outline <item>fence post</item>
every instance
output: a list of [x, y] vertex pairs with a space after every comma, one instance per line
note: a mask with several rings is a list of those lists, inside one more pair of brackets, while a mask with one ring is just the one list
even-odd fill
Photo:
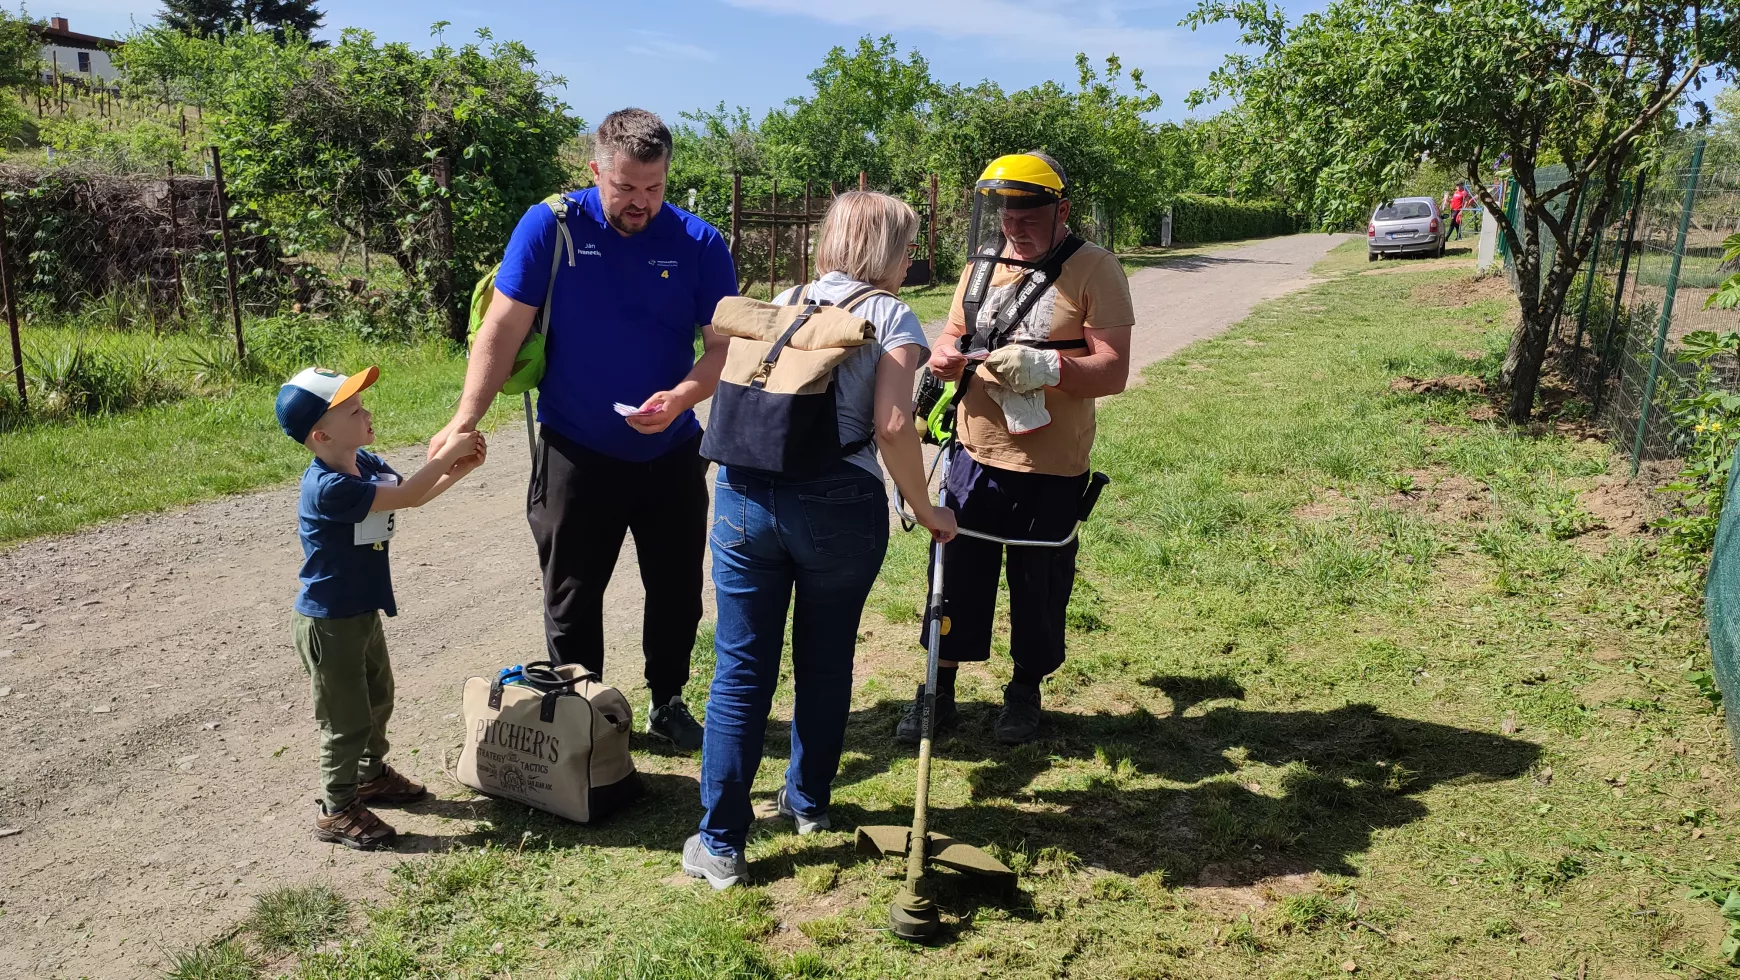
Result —
[[805, 180], [803, 198], [803, 215], [801, 232], [802, 236], [802, 281], [807, 284], [810, 280], [810, 182]]
[[733, 172], [732, 179], [730, 238], [729, 247], [735, 263], [739, 244], [740, 228], [741, 175]]
[[1604, 399], [1607, 372], [1617, 350], [1617, 330], [1626, 279], [1640, 216], [1644, 207], [1645, 175], [1640, 171], [1634, 182], [1631, 194], [1631, 211], [1628, 218], [1613, 301], [1609, 313], [1609, 320], [1604, 342], [1605, 349], [1598, 353], [1597, 373], [1592, 413], [1598, 416]]
[[867, 172], [862, 170], [861, 169], [859, 176], [859, 190], [863, 191], [867, 190]]
[[938, 282], [937, 275], [936, 255], [938, 176], [933, 172], [929, 177], [928, 200], [929, 217], [927, 234], [929, 267], [929, 285], [933, 286]]
[[236, 270], [228, 216], [228, 205], [219, 149], [214, 144], [210, 149], [218, 207], [221, 238], [225, 260], [227, 296], [234, 330], [238, 360], [245, 360], [245, 344], [239, 306]]
[[22, 355], [20, 330], [14, 300], [10, 275], [3, 196], [0, 196], [0, 302], [4, 303], [9, 328], [14, 378], [21, 406], [28, 406], [25, 377]]
[[172, 281], [177, 316], [184, 316], [182, 275], [178, 244], [178, 226], [177, 203], [174, 184], [174, 162], [170, 161], [166, 163], [167, 202], [170, 221], [170, 250], [172, 261]]
[[1679, 281], [1679, 277], [1706, 141], [1701, 137], [1695, 145], [1668, 279], [1650, 364], [1650, 368], [1640, 409], [1640, 415], [1633, 450], [1631, 476], [1635, 478], [1639, 469], [1642, 450], [1668, 331], [1671, 324], [1673, 307]]
[[[1581, 346], [1586, 330], [1588, 306], [1591, 296], [1594, 280], [1598, 274], [1601, 260], [1600, 253], [1605, 230], [1605, 223], [1597, 229], [1591, 252], [1591, 266], [1585, 273], [1585, 288], [1580, 304], [1571, 365], [1574, 384], [1580, 366]], [[1622, 220], [1630, 203], [1631, 187], [1627, 186], [1624, 190], [1620, 210]], [[1599, 396], [1597, 392], [1597, 405]]]
[[773, 178], [771, 186], [771, 195], [768, 215], [769, 219], [768, 225], [770, 233], [769, 252], [769, 280], [770, 290], [769, 301], [776, 295], [777, 246], [779, 227], [777, 185], [777, 178]]
[[448, 323], [448, 335], [454, 342], [463, 344], [467, 338], [468, 318], [455, 302], [453, 226], [451, 195], [451, 162], [444, 154], [436, 156], [432, 163], [434, 181], [440, 192], [437, 197], [436, 222], [436, 248], [438, 265], [434, 285], [435, 299]]

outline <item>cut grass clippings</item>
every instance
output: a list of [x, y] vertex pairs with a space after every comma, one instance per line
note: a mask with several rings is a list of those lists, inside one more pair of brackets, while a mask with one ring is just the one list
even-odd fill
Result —
[[[1718, 976], [1723, 924], [1712, 901], [1687, 895], [1736, 871], [1734, 768], [1718, 717], [1682, 672], [1706, 659], [1694, 581], [1642, 539], [1563, 519], [1613, 460], [1599, 443], [1525, 434], [1472, 419], [1479, 395], [1390, 391], [1393, 378], [1489, 373], [1504, 349], [1508, 302], [1490, 297], [1456, 308], [1409, 305], [1412, 289], [1466, 273], [1335, 274], [1325, 285], [1264, 305], [1235, 329], [1149, 368], [1146, 384], [1102, 404], [1095, 462], [1115, 479], [1085, 535], [1065, 666], [1045, 685], [1052, 726], [1036, 744], [1005, 749], [989, 736], [1008, 666], [1005, 623], [990, 663], [962, 671], [962, 725], [937, 743], [931, 827], [988, 848], [1023, 876], [1019, 898], [1004, 904], [949, 872], [934, 877], [946, 930], [934, 948], [904, 945], [884, 928], [901, 866], [855, 855], [850, 828], [909, 820], [914, 754], [889, 739], [923, 666], [913, 627], [923, 592], [924, 545], [917, 535], [898, 535], [860, 631], [858, 677], [829, 831], [800, 838], [778, 819], [758, 823], [748, 846], [753, 886], [716, 894], [682, 875], [678, 853], [698, 817], [694, 759], [638, 752], [651, 798], [605, 824], [584, 827], [493, 801], [457, 850], [407, 859], [362, 927], [340, 945], [300, 959], [293, 976], [766, 977], [1412, 978]], [[780, 785], [788, 751], [783, 723], [773, 724], [755, 793], [764, 807]], [[773, 714], [790, 718], [789, 672]], [[689, 690], [705, 690], [708, 660]]]

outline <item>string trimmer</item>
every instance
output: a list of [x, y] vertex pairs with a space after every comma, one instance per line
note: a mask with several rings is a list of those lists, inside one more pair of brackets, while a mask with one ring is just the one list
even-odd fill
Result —
[[[926, 864], [946, 867], [983, 880], [1007, 894], [1012, 893], [1017, 880], [1015, 872], [983, 850], [928, 829], [927, 811], [935, 717], [935, 693], [940, 655], [940, 640], [950, 624], [942, 611], [944, 547], [932, 545], [929, 595], [926, 608], [927, 634], [927, 662], [925, 683], [918, 689], [923, 711], [913, 821], [911, 826], [868, 826], [857, 828], [857, 849], [861, 854], [903, 856], [906, 861], [906, 881], [890, 907], [891, 930], [904, 940], [923, 941], [933, 937], [939, 928], [938, 912], [925, 881]], [[1063, 547], [1076, 539], [1081, 522], [1085, 520], [1110, 479], [1104, 473], [1094, 472], [1081, 501], [1076, 525], [1062, 541], [1040, 541], [1003, 538], [960, 527], [961, 535], [1014, 547]], [[956, 447], [951, 426], [931, 426], [941, 445], [936, 464], [946, 473]], [[909, 530], [914, 523], [913, 516], [897, 494], [897, 508]], [[951, 391], [942, 400], [952, 408]]]

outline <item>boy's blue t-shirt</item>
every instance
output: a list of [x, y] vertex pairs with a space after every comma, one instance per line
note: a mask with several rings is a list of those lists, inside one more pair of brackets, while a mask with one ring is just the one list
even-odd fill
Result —
[[311, 463], [302, 477], [298, 510], [300, 536], [305, 558], [298, 576], [302, 587], [294, 605], [295, 612], [314, 618], [343, 618], [381, 610], [389, 616], [397, 615], [390, 575], [388, 541], [393, 533], [393, 511], [370, 513], [378, 485], [402, 482], [400, 475], [379, 456], [360, 450], [356, 454], [359, 477], [335, 470], [317, 457]]
[[[660, 433], [646, 436], [633, 429], [612, 407], [615, 402], [639, 406], [651, 395], [679, 384], [694, 365], [697, 327], [711, 322], [718, 300], [738, 294], [736, 272], [726, 241], [709, 223], [666, 202], [641, 233], [626, 237], [607, 224], [596, 187], [569, 194], [568, 229], [574, 244], [573, 266], [564, 252], [558, 267], [546, 351], [546, 372], [539, 387], [538, 420], [595, 452], [631, 462], [654, 460], [696, 436], [700, 425], [689, 411]], [[559, 246], [556, 217], [540, 202], [524, 214], [507, 246], [494, 286], [513, 300], [535, 307], [544, 303], [554, 249]]]

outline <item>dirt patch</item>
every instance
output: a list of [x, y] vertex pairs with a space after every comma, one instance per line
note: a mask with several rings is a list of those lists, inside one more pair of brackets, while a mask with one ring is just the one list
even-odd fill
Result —
[[1412, 300], [1424, 305], [1447, 308], [1458, 308], [1482, 301], [1508, 298], [1513, 294], [1503, 277], [1486, 277], [1478, 279], [1458, 279], [1445, 282], [1424, 283], [1415, 287], [1409, 296]]
[[1408, 472], [1419, 489], [1394, 494], [1390, 499], [1392, 503], [1404, 509], [1420, 511], [1438, 521], [1483, 521], [1492, 511], [1492, 502], [1486, 487], [1477, 481], [1441, 470], [1416, 470]]
[[1424, 379], [1405, 375], [1392, 380], [1389, 386], [1389, 391], [1423, 395], [1454, 393], [1484, 395], [1487, 391], [1485, 383], [1481, 380], [1468, 375], [1450, 375]]
[[1316, 887], [1318, 877], [1316, 873], [1285, 865], [1257, 872], [1260, 877], [1250, 885], [1232, 887], [1231, 881], [1249, 879], [1252, 870], [1238, 864], [1211, 863], [1203, 867], [1194, 887], [1180, 888], [1181, 892], [1193, 905], [1230, 915], [1237, 915], [1270, 906], [1287, 897], [1311, 891]]
[[1297, 519], [1307, 521], [1327, 521], [1351, 511], [1356, 503], [1334, 489], [1323, 489], [1315, 493], [1311, 501], [1294, 509], [1291, 514]]
[[1297, 519], [1308, 521], [1326, 521], [1355, 512], [1363, 506], [1374, 507], [1385, 506], [1426, 516], [1433, 521], [1482, 521], [1489, 515], [1493, 505], [1486, 487], [1477, 481], [1439, 469], [1408, 470], [1404, 475], [1410, 482], [1406, 489], [1398, 489], [1380, 498], [1362, 503], [1333, 489], [1322, 489], [1315, 492], [1311, 501], [1294, 509], [1291, 514]]
[[1652, 533], [1650, 523], [1666, 513], [1666, 502], [1647, 485], [1604, 476], [1596, 485], [1580, 494], [1579, 502], [1585, 511], [1602, 523], [1612, 537], [1636, 537]]

